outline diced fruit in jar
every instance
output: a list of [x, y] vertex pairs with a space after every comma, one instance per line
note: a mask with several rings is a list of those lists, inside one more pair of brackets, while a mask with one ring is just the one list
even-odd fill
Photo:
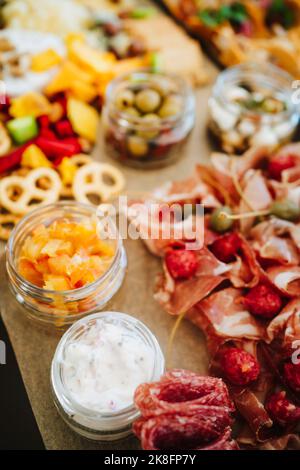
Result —
[[62, 291], [80, 288], [97, 280], [109, 269], [115, 254], [115, 245], [113, 241], [100, 239], [97, 233], [97, 222], [93, 219], [85, 219], [81, 221], [74, 221], [66, 219], [59, 219], [54, 221], [49, 225], [39, 225], [25, 240], [21, 249], [18, 262], [19, 273], [29, 282], [45, 289]]

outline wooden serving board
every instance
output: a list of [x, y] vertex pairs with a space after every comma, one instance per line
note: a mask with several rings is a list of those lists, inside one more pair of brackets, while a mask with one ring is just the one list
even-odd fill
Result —
[[[1, 312], [13, 346], [33, 411], [46, 448], [61, 450], [90, 449], [127, 450], [140, 448], [138, 441], [133, 437], [113, 443], [95, 443], [81, 438], [68, 428], [56, 411], [51, 398], [49, 373], [51, 361], [59, 338], [57, 334], [48, 333], [39, 329], [24, 316], [8, 289], [4, 266], [4, 260], [2, 255], [0, 274], [0, 290]], [[156, 336], [163, 350], [165, 351], [170, 331], [174, 323], [174, 319], [162, 310], [153, 298], [154, 276], [161, 270], [160, 261], [150, 254], [141, 241], [128, 240], [124, 242], [128, 257], [128, 269], [123, 286], [107, 307], [107, 310], [123, 311], [138, 318], [146, 324]], [[132, 190], [150, 190], [171, 179], [181, 179], [192, 174], [195, 165], [208, 159], [211, 150], [206, 133], [207, 103], [210, 92], [210, 85], [197, 91], [197, 121], [182, 158], [174, 165], [160, 170], [137, 170], [120, 167], [126, 176], [128, 188]], [[189, 369], [199, 373], [207, 372], [208, 360], [204, 337], [200, 330], [186, 321], [182, 323], [176, 337], [171, 366]], [[99, 142], [93, 156], [100, 161], [109, 161], [102, 149], [100, 124]], [[212, 77], [216, 77], [217, 71], [207, 58], [205, 63]], [[0, 249], [3, 254], [4, 245]]]

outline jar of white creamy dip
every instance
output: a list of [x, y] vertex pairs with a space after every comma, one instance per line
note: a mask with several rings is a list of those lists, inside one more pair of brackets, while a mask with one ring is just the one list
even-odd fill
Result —
[[125, 314], [117, 312], [103, 312], [87, 316], [74, 324], [62, 337], [57, 347], [51, 366], [51, 382], [54, 402], [61, 416], [71, 428], [79, 434], [90, 439], [102, 441], [111, 441], [126, 437], [131, 433], [131, 426], [139, 415], [133, 400], [135, 390], [139, 384], [158, 380], [164, 371], [164, 358], [157, 340], [147, 327], [137, 319]]
[[208, 125], [211, 132], [216, 137], [221, 149], [228, 153], [242, 153], [252, 146], [276, 146], [290, 141], [293, 137], [299, 121], [299, 114], [292, 98], [293, 91], [292, 87], [293, 79], [289, 74], [270, 64], [245, 63], [226, 70], [220, 74], [213, 88], [212, 94], [209, 100], [209, 118]]

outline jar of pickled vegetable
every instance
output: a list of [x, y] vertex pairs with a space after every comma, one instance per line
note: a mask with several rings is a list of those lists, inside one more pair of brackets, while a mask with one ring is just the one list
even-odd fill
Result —
[[292, 100], [292, 83], [293, 79], [289, 74], [270, 64], [245, 63], [228, 69], [220, 74], [213, 88], [212, 94], [209, 100], [209, 129], [216, 138], [222, 150], [228, 153], [242, 153], [252, 146], [276, 146], [290, 141], [293, 137], [299, 121], [299, 115]]
[[40, 323], [60, 329], [64, 329], [75, 321], [90, 313], [103, 308], [118, 290], [122, 284], [127, 264], [125, 251], [113, 220], [105, 220], [113, 229], [101, 238], [104, 227], [104, 223], [99, 227], [95, 206], [65, 201], [37, 209], [22, 219], [12, 232], [6, 248], [6, 265], [10, 288], [14, 297], [21, 306], [21, 310], [30, 318]]
[[136, 167], [161, 167], [174, 161], [182, 154], [182, 148], [194, 126], [195, 120], [195, 100], [191, 89], [181, 78], [173, 76], [146, 72], [134, 72], [114, 80], [107, 89], [103, 113], [104, 141], [108, 154], [122, 163]]

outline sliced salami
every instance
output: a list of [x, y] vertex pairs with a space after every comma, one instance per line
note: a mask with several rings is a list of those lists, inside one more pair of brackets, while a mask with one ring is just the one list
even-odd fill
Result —
[[231, 436], [232, 412], [234, 408], [229, 396], [227, 388], [221, 379], [210, 377], [203, 377], [185, 370], [173, 370], [166, 373], [159, 382], [139, 385], [135, 394], [135, 403], [142, 416], [134, 423], [133, 431], [141, 441], [142, 448], [146, 450], [175, 450], [179, 449], [212, 450], [231, 450], [239, 448]]

